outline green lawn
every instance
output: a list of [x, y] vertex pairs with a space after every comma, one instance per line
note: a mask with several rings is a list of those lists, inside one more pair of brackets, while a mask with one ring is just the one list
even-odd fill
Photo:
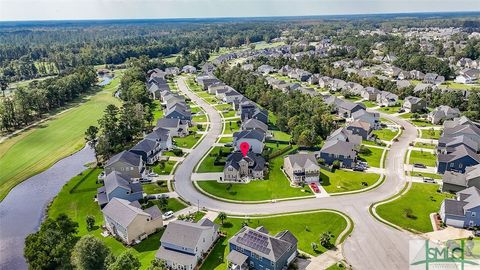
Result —
[[409, 163], [411, 164], [418, 163], [423, 164], [427, 166], [434, 167], [436, 166], [436, 156], [432, 153], [424, 151], [423, 152], [421, 151], [412, 150], [410, 156]]
[[201, 114], [198, 114], [192, 117], [192, 122], [196, 123], [197, 122], [208, 122], [207, 116], [203, 113], [199, 113]]
[[223, 134], [232, 134], [240, 130], [240, 126], [237, 122], [236, 120], [229, 120], [224, 123], [225, 127]]
[[190, 134], [190, 135], [183, 137], [174, 137], [175, 145], [181, 148], [192, 148], [202, 136], [199, 134]]
[[179, 200], [180, 199], [174, 198], [169, 198], [166, 207], [162, 208], [158, 200], [151, 200], [147, 203], [146, 207], [149, 207], [154, 205], [154, 204], [158, 206], [162, 211], [162, 212], [171, 211], [176, 212], [186, 208], [188, 206]]
[[432, 149], [436, 149], [436, 145], [434, 144], [425, 143], [421, 142], [416, 142], [415, 145], [415, 147], [421, 148]]
[[[242, 224], [245, 220], [251, 228], [256, 228], [263, 225], [269, 232], [272, 235], [284, 230], [289, 230], [298, 240], [298, 249], [308, 253], [314, 256], [318, 255], [326, 251], [324, 247], [320, 245], [319, 240], [320, 235], [325, 232], [330, 232], [333, 236], [330, 242], [334, 243], [341, 232], [346, 229], [347, 222], [343, 217], [338, 214], [329, 212], [314, 212], [310, 213], [299, 213], [294, 215], [284, 216], [278, 216], [261, 218], [261, 217], [248, 219], [228, 217], [224, 222], [223, 226], [219, 229], [226, 233], [226, 237], [220, 239], [215, 246], [212, 252], [200, 270], [224, 270], [228, 268], [225, 260], [229, 252], [228, 240], [242, 228]], [[317, 251], [312, 251], [311, 242], [315, 242], [319, 245]], [[218, 219], [214, 221], [220, 225], [221, 223]]]
[[394, 106], [392, 107], [382, 107], [377, 110], [383, 112], [385, 113], [390, 114], [398, 113], [398, 112], [401, 107], [402, 106]]
[[411, 176], [418, 177], [427, 177], [435, 179], [442, 179], [443, 177], [443, 176], [439, 174], [431, 173], [417, 172], [413, 171], [411, 174]]
[[240, 201], [257, 201], [305, 196], [309, 196], [313, 195], [307, 187], [305, 192], [300, 188], [296, 188], [290, 187], [290, 182], [279, 167], [283, 165], [283, 155], [270, 161], [270, 165], [268, 178], [265, 180], [254, 180], [247, 184], [235, 184], [219, 183], [216, 181], [197, 181], [198, 185], [206, 192], [216, 196], [222, 198]]
[[467, 85], [465, 84], [457, 83], [453, 81], [447, 81], [442, 84], [442, 86], [447, 86], [445, 87], [450, 89], [467, 90], [471, 90], [474, 88], [479, 88], [480, 86], [480, 84]]
[[363, 145], [372, 146], [385, 146], [385, 143], [378, 144], [374, 141], [364, 140], [362, 142]]
[[[335, 172], [331, 172], [321, 169], [321, 177], [322, 185], [328, 193], [335, 193], [353, 191], [363, 189], [368, 187], [374, 184], [378, 181], [380, 176], [377, 174], [372, 173], [358, 172], [343, 170], [336, 170]], [[368, 185], [362, 185], [362, 182], [366, 182]]]
[[405, 113], [400, 115], [401, 118], [406, 119], [410, 119], [412, 117], [413, 113], [408, 112], [410, 113]]
[[225, 104], [220, 104], [213, 106], [219, 111], [231, 110], [232, 109], [232, 105], [230, 104], [229, 104], [223, 103]]
[[224, 118], [228, 118], [235, 117], [236, 115], [236, 111], [232, 110], [231, 110], [227, 112], [222, 112], [222, 114]]
[[173, 168], [177, 161], [169, 160], [168, 161], [164, 161], [160, 162], [153, 167], [153, 172], [158, 174], [161, 175], [168, 175], [172, 172]]
[[167, 181], [158, 181], [156, 182], [145, 184], [142, 185], [144, 193], [150, 194], [154, 194], [163, 193], [169, 192], [167, 185]]
[[370, 108], [378, 106], [376, 102], [374, 101], [363, 101], [362, 103], [368, 108]]
[[153, 108], [154, 108], [153, 111], [154, 124], [155, 124], [157, 120], [163, 117], [164, 113], [159, 100], [154, 100], [152, 104]]
[[[442, 193], [438, 193], [439, 186], [433, 184], [413, 183], [411, 188], [405, 195], [394, 201], [381, 205], [376, 208], [377, 212], [382, 218], [399, 226], [405, 229], [423, 233], [432, 231], [432, 227], [429, 215], [439, 211], [442, 201], [450, 195]], [[411, 210], [411, 214], [407, 215]]]
[[191, 89], [190, 90], [197, 92], [203, 91], [199, 85], [195, 82], [193, 78], [190, 78], [186, 80], [186, 82], [187, 86]]
[[218, 147], [218, 146], [213, 148], [211, 152], [206, 156], [199, 166], [197, 172], [201, 173], [212, 172], [223, 172], [224, 166], [225, 165], [215, 165], [214, 163], [217, 156], [219, 155], [220, 151], [222, 151], [223, 161], [225, 161], [227, 155], [231, 153], [233, 149], [229, 147]]
[[380, 168], [380, 162], [383, 151], [383, 149], [376, 148], [372, 147], [365, 147], [365, 148], [368, 152], [369, 153], [359, 154], [359, 156], [360, 160], [365, 161], [367, 162], [370, 167], [375, 167]]
[[219, 143], [232, 143], [233, 141], [233, 137], [221, 137], [219, 141]]
[[109, 104], [120, 104], [119, 100], [113, 97], [113, 93], [117, 88], [121, 78], [121, 74], [120, 70], [110, 84], [104, 86], [103, 91], [97, 93], [88, 100], [81, 104], [43, 123], [38, 127], [33, 128], [19, 134], [7, 140], [0, 144], [0, 188], [0, 201], [4, 198], [11, 189], [21, 182], [28, 178], [45, 170], [59, 160], [79, 150], [85, 145], [84, 136], [85, 130], [91, 125], [97, 125], [97, 120], [102, 116], [105, 109]]
[[378, 139], [386, 141], [390, 141], [397, 135], [399, 131], [397, 130], [395, 131], [388, 128], [384, 128], [382, 129], [373, 131], [373, 134], [377, 135]]
[[292, 136], [288, 134], [279, 130], [274, 130], [272, 131], [273, 139], [281, 141], [290, 141], [291, 137]]
[[440, 137], [442, 133], [442, 130], [434, 130], [430, 129], [428, 130], [422, 130], [422, 134], [421, 138], [426, 139], [431, 139], [438, 140]]
[[[47, 213], [48, 217], [55, 218], [61, 213], [65, 213], [76, 222], [79, 222], [79, 237], [90, 233], [102, 240], [112, 251], [116, 256], [129, 248], [140, 261], [142, 265], [141, 269], [147, 269], [151, 261], [155, 258], [155, 254], [160, 245], [160, 238], [163, 231], [150, 236], [138, 245], [128, 248], [112, 237], [105, 238], [101, 236], [103, 220], [103, 216], [97, 203], [93, 199], [97, 191], [95, 190], [102, 185], [96, 183], [97, 177], [101, 171], [100, 169], [85, 171], [80, 175], [73, 178], [65, 185], [57, 196], [53, 201]], [[90, 214], [95, 217], [95, 229], [92, 231], [87, 231], [85, 217]], [[72, 190], [76, 185], [76, 189]]]
[[424, 119], [414, 119], [410, 120], [415, 126], [420, 127], [430, 127], [437, 126], [433, 124], [429, 121]]

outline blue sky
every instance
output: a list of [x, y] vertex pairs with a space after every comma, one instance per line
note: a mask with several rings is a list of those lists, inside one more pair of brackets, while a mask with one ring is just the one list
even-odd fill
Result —
[[0, 0], [0, 21], [19, 20], [86, 19], [118, 19], [153, 18], [177, 18], [210, 17], [281, 16], [316, 15], [345, 14], [392, 13], [407, 12], [463, 11], [480, 11], [480, 0], [355, 0]]

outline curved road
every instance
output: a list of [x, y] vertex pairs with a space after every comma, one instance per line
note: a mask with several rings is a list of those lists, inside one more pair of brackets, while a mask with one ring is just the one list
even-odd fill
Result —
[[369, 212], [370, 205], [390, 197], [399, 192], [405, 185], [406, 179], [403, 167], [405, 155], [409, 145], [417, 136], [416, 128], [408, 122], [400, 118], [388, 115], [381, 116], [394, 121], [405, 128], [402, 134], [392, 146], [386, 157], [386, 181], [377, 188], [366, 192], [348, 195], [285, 201], [273, 203], [257, 204], [241, 204], [225, 202], [213, 199], [199, 192], [194, 186], [191, 180], [192, 173], [198, 162], [203, 158], [222, 132], [222, 123], [221, 116], [215, 108], [189, 90], [182, 77], [178, 81], [179, 89], [192, 100], [205, 110], [210, 119], [210, 129], [203, 139], [178, 167], [175, 173], [175, 190], [182, 198], [190, 202], [215, 211], [223, 211], [234, 214], [243, 215], [268, 214], [323, 209], [333, 209], [343, 212], [352, 218], [355, 228], [350, 237], [344, 242], [343, 251], [348, 262], [356, 269], [408, 269], [408, 240], [413, 238], [413, 235], [392, 228], [376, 220]]

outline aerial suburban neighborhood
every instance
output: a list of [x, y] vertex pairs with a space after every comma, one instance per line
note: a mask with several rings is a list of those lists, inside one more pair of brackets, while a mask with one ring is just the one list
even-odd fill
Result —
[[[5, 20], [0, 16], [0, 269], [201, 270], [434, 269], [440, 262], [425, 257], [429, 247], [462, 249], [462, 257], [448, 262], [457, 267], [459, 263], [480, 265], [480, 128], [480, 6], [467, 6], [468, 12], [436, 12], [422, 8], [427, 0], [419, 0], [418, 8], [404, 14], [396, 12], [367, 12], [363, 15], [293, 16], [274, 13], [248, 19], [224, 16], [184, 19], [143, 19], [95, 20], [40, 18]], [[185, 3], [167, 3], [165, 7], [178, 11]], [[150, 13], [142, 0], [137, 5]], [[322, 4], [310, 3], [313, 12]], [[304, 0], [292, 5], [307, 6]]]

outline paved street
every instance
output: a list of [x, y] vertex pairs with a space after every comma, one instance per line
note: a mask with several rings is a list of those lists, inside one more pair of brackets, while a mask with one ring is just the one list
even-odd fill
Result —
[[191, 181], [193, 169], [208, 151], [221, 133], [222, 127], [221, 115], [209, 104], [188, 90], [182, 77], [178, 82], [179, 89], [205, 110], [209, 116], [211, 123], [210, 129], [203, 139], [178, 167], [175, 174], [175, 189], [183, 199], [215, 211], [223, 211], [234, 214], [246, 215], [261, 214], [269, 214], [320, 209], [333, 209], [341, 211], [351, 217], [355, 225], [353, 233], [344, 243], [343, 253], [347, 261], [357, 269], [408, 269], [408, 240], [413, 236], [407, 233], [399, 231], [381, 223], [368, 213], [371, 204], [388, 198], [399, 192], [404, 186], [406, 179], [404, 172], [403, 162], [409, 143], [415, 140], [417, 133], [415, 127], [406, 121], [398, 117], [386, 114], [380, 114], [385, 118], [396, 122], [405, 128], [404, 132], [392, 146], [386, 158], [386, 181], [379, 187], [367, 192], [349, 195], [327, 197], [259, 204], [238, 204], [219, 201], [204, 195], [196, 190]]

